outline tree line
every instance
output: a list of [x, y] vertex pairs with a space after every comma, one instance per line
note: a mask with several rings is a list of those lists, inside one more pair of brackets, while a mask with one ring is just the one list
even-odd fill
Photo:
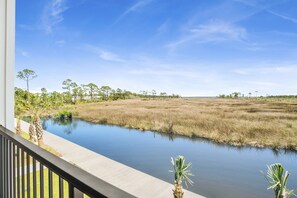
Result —
[[173, 94], [169, 96], [165, 91], [157, 94], [156, 90], [148, 91], [141, 91], [140, 93], [136, 93], [118, 88], [114, 89], [108, 86], [99, 86], [93, 83], [84, 84], [80, 85], [72, 80], [71, 79], [67, 79], [62, 82], [62, 86], [63, 92], [54, 91], [48, 92], [46, 88], [42, 88], [39, 93], [31, 93], [29, 87], [31, 81], [38, 77], [35, 71], [29, 69], [25, 69], [18, 72], [17, 77], [18, 78], [26, 82], [26, 89], [22, 89], [17, 87], [15, 89], [15, 112], [18, 122], [17, 121], [16, 132], [21, 135], [21, 118], [25, 115], [30, 115], [30, 139], [34, 142], [42, 145], [42, 140], [43, 132], [40, 120], [41, 115], [50, 109], [56, 108], [68, 104], [74, 104], [92, 102], [120, 100], [135, 98], [177, 98], [181, 96]]
[[19, 88], [15, 88], [15, 92], [17, 97], [21, 97], [25, 98], [28, 102], [34, 98], [39, 97], [40, 102], [46, 103], [53, 106], [59, 106], [65, 104], [74, 104], [79, 103], [88, 102], [109, 101], [122, 99], [141, 98], [177, 98], [181, 96], [174, 94], [169, 95], [165, 92], [160, 92], [158, 94], [156, 90], [146, 91], [141, 91], [137, 93], [123, 89], [118, 88], [114, 89], [109, 86], [103, 85], [104, 86], [99, 86], [94, 83], [82, 84], [80, 85], [76, 82], [70, 79], [67, 79], [62, 82], [62, 86], [63, 92], [59, 92], [55, 91], [49, 93], [46, 88], [42, 88], [39, 93], [31, 93], [29, 89], [29, 82], [37, 77], [36, 73], [32, 70], [28, 69], [23, 70], [18, 72], [17, 77], [18, 78], [26, 82], [26, 90]]

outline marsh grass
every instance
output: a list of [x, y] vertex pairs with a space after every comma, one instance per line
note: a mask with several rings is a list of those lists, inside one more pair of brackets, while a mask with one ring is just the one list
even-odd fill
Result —
[[268, 146], [274, 148], [283, 148], [297, 150], [297, 99], [215, 99], [209, 98], [193, 99], [181, 98], [179, 99], [161, 99], [147, 100], [135, 99], [76, 105], [72, 109], [78, 117], [88, 121], [103, 124], [109, 124], [143, 130], [149, 130], [182, 135], [192, 137], [199, 137], [213, 140], [217, 142], [238, 145], [250, 145], [259, 147]]

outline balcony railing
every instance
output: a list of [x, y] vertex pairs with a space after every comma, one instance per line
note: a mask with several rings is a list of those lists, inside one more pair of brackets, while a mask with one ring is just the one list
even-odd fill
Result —
[[100, 179], [77, 167], [69, 163], [31, 143], [0, 125], [0, 198], [34, 198], [38, 197], [43, 198], [45, 197], [54, 198], [58, 197], [63, 198], [78, 198], [89, 197], [93, 198], [102, 197], [115, 197], [124, 198], [133, 197], [133, 196]]

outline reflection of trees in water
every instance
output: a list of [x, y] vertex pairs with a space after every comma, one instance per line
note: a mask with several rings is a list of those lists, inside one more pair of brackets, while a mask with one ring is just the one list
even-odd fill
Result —
[[196, 142], [202, 142], [208, 144], [210, 144], [215, 147], [218, 148], [233, 150], [235, 150], [239, 152], [244, 151], [250, 150], [251, 151], [259, 151], [270, 150], [276, 157], [283, 156], [292, 156], [296, 157], [297, 156], [297, 152], [292, 150], [280, 149], [274, 149], [266, 147], [260, 148], [262, 147], [256, 147], [243, 145], [241, 146], [237, 145], [233, 145], [225, 143], [219, 143], [214, 141], [210, 139], [205, 138], [201, 138], [194, 135], [191, 137], [183, 136], [170, 133], [164, 133], [153, 131], [152, 131], [154, 135], [154, 138], [160, 137], [165, 138], [170, 140], [168, 141], [174, 141], [176, 138], [181, 139], [195, 143]]
[[293, 156], [291, 157], [296, 158], [297, 156], [297, 152], [295, 151], [283, 149], [271, 149], [271, 150], [275, 157], [284, 156], [284, 155], [287, 156]]
[[64, 130], [63, 131], [64, 133], [69, 135], [72, 134], [73, 130], [75, 130], [77, 128], [78, 122], [76, 120], [66, 119], [53, 119], [53, 125], [63, 126]]
[[154, 137], [155, 139], [157, 134], [159, 137], [163, 137], [167, 139], [168, 137], [169, 141], [173, 141], [177, 138], [181, 137], [183, 136], [179, 136], [172, 133], [162, 133], [154, 131], [153, 130]]

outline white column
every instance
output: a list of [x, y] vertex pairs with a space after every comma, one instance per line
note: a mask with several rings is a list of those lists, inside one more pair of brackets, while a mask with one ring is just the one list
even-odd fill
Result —
[[15, 39], [15, 0], [0, 0], [0, 125], [2, 125], [9, 129], [14, 131], [14, 67]]

